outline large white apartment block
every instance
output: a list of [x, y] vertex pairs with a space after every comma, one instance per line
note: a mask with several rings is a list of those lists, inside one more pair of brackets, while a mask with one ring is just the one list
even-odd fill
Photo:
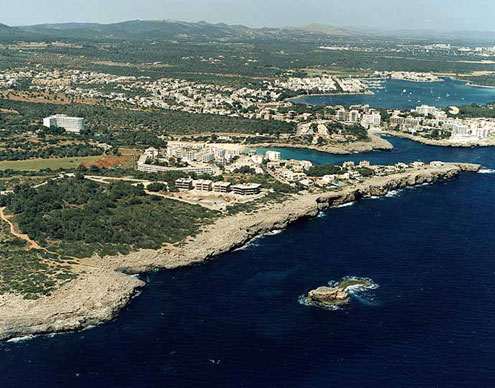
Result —
[[433, 106], [424, 105], [416, 107], [416, 111], [417, 113], [424, 116], [432, 115], [432, 116], [436, 114], [437, 110], [437, 108]]
[[362, 120], [361, 122], [362, 126], [368, 129], [371, 128], [375, 128], [380, 127], [381, 121], [381, 115], [377, 113], [373, 113], [371, 114], [365, 114], [362, 116]]
[[267, 151], [265, 155], [268, 160], [271, 161], [277, 161], [281, 159], [281, 154], [280, 152], [272, 151]]
[[84, 119], [77, 117], [70, 117], [66, 115], [60, 114], [58, 115], [51, 116], [43, 119], [43, 125], [49, 128], [53, 127], [57, 127], [64, 128], [67, 132], [80, 133], [84, 128]]

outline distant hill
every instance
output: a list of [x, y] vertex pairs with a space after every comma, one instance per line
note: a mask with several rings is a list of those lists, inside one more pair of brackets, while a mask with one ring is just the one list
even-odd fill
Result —
[[15, 27], [11, 27], [0, 23], [0, 41], [6, 41], [22, 39], [31, 37], [31, 34], [26, 32], [21, 29]]
[[196, 23], [171, 20], [132, 20], [113, 24], [82, 23], [45, 24], [19, 27], [10, 27], [0, 23], [0, 40], [54, 40], [58, 39], [73, 40], [169, 40], [205, 42], [212, 41], [223, 41], [228, 42], [262, 40], [270, 41], [274, 40], [299, 41], [326, 41], [330, 39], [363, 38], [383, 38], [417, 40], [470, 41], [486, 42], [495, 40], [495, 32], [444, 32], [421, 30], [408, 30], [394, 31], [383, 29], [348, 29], [316, 23], [300, 27], [272, 28], [252, 28], [240, 25], [214, 24], [202, 21]]
[[305, 26], [299, 27], [296, 29], [303, 31], [315, 33], [319, 33], [327, 35], [344, 36], [359, 35], [354, 31], [350, 30], [322, 24], [315, 23]]
[[344, 35], [349, 34], [346, 30], [326, 26], [314, 25], [301, 28], [251, 28], [241, 25], [213, 24], [202, 21], [197, 23], [185, 22], [169, 20], [153, 21], [134, 20], [124, 22], [109, 24], [81, 23], [47, 24], [19, 27], [21, 31], [42, 37], [62, 39], [78, 38], [95, 39], [161, 40], [183, 40], [200, 41], [221, 40], [225, 41], [258, 39], [265, 40], [291, 39], [296, 40], [313, 39], [317, 37], [325, 38], [331, 35]]

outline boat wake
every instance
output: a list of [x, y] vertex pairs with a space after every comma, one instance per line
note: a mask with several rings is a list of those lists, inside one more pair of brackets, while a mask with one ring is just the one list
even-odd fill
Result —
[[478, 173], [483, 174], [491, 174], [495, 173], [495, 170], [493, 169], [482, 169], [478, 171]]

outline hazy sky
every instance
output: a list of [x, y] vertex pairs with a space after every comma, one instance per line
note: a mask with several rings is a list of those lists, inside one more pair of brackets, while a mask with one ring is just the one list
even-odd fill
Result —
[[488, 30], [495, 31], [495, 0], [0, 0], [0, 23], [11, 25], [24, 25], [42, 23], [69, 22], [95, 22], [106, 23], [134, 19], [171, 19], [191, 21], [225, 22], [231, 24], [242, 24], [255, 27], [268, 26], [298, 26], [316, 22], [340, 26], [373, 27], [392, 29], [479, 30]]

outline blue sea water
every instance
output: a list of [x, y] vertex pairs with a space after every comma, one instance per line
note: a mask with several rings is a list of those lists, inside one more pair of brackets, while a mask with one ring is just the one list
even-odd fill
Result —
[[[244, 249], [224, 255], [204, 265], [143, 275], [149, 285], [114, 321], [86, 331], [0, 344], [0, 387], [244, 387], [491, 387], [495, 385], [495, 214], [495, 174], [465, 173], [453, 180], [401, 191], [386, 198], [364, 200], [347, 207], [330, 209], [320, 217], [299, 222], [280, 233], [258, 239]], [[482, 163], [488, 168], [495, 168], [495, 149], [459, 149], [430, 147], [400, 139], [391, 139], [396, 150], [350, 157], [355, 160], [368, 159], [377, 164], [420, 159], [458, 160]], [[330, 311], [299, 305], [298, 297], [312, 289], [349, 275], [372, 278], [380, 287], [338, 311]], [[304, 150], [283, 150], [284, 155], [324, 163], [350, 159]]]
[[372, 107], [377, 108], [404, 109], [411, 109], [423, 104], [441, 107], [468, 105], [472, 103], [484, 104], [495, 101], [495, 88], [490, 88], [471, 86], [464, 82], [445, 78], [443, 82], [426, 83], [398, 80], [386, 80], [384, 84], [385, 89], [372, 89], [375, 95], [367, 95], [363, 94], [353, 95], [334, 95], [312, 96], [303, 97], [295, 100], [295, 102], [304, 103], [312, 105], [342, 105], [347, 106], [361, 104], [368, 104]]

